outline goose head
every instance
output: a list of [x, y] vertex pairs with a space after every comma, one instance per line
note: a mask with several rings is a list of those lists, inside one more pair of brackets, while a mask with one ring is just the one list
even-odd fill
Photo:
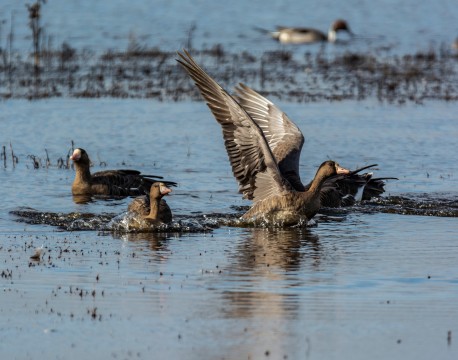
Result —
[[156, 182], [151, 186], [150, 193], [150, 198], [153, 199], [161, 199], [162, 197], [167, 195], [173, 191], [164, 184], [165, 183], [160, 182]]
[[86, 151], [84, 149], [80, 148], [76, 148], [70, 158], [74, 163], [79, 164], [85, 164], [89, 165], [90, 164], [90, 160], [88, 155]]

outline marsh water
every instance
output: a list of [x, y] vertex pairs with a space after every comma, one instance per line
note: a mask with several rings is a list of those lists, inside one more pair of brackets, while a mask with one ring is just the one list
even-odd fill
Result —
[[[0, 146], [6, 150], [0, 171], [0, 336], [0, 359], [72, 358], [157, 359], [388, 359], [457, 359], [458, 327], [458, 148], [457, 101], [430, 101], [397, 105], [376, 100], [297, 103], [274, 100], [298, 125], [306, 137], [300, 164], [302, 179], [310, 179], [321, 162], [330, 158], [351, 169], [377, 162], [374, 177], [398, 177], [387, 182], [383, 199], [340, 209], [322, 209], [312, 228], [248, 228], [226, 225], [220, 219], [236, 217], [249, 202], [242, 200], [231, 172], [220, 129], [203, 101], [161, 102], [149, 99], [77, 99], [64, 97], [33, 101], [13, 99], [0, 102]], [[229, 14], [251, 14], [249, 19], [259, 17], [258, 27], [269, 27], [289, 21], [299, 25], [304, 17], [290, 3], [270, 1], [270, 10], [255, 1], [229, 9], [227, 19], [220, 7], [204, 1], [182, 7], [179, 2], [102, 2], [89, 10], [85, 1], [70, 4], [49, 0], [44, 9], [48, 32], [60, 35], [59, 41], [74, 38], [78, 46], [100, 47], [127, 46], [130, 31], [145, 36], [146, 43], [179, 48], [193, 19], [197, 24], [194, 46], [219, 42], [261, 52], [279, 45], [241, 31], [252, 26], [248, 19]], [[118, 233], [106, 226], [113, 217], [124, 215], [130, 199], [97, 200], [84, 204], [75, 203], [70, 191], [75, 170], [62, 166], [72, 145], [87, 149], [93, 163], [92, 171], [129, 167], [179, 182], [167, 200], [178, 220], [196, 230], [159, 233]], [[394, 22], [407, 34], [424, 34], [426, 46], [451, 40], [440, 35], [452, 33], [457, 9], [453, 2], [440, 1], [433, 11], [424, 4], [417, 7], [407, 1], [396, 12], [389, 1], [369, 6], [355, 2], [362, 7], [357, 11], [329, 2], [328, 8], [315, 5], [314, 26], [325, 29], [335, 16], [347, 17], [356, 32], [369, 28], [368, 20], [373, 20], [373, 33], [389, 32], [371, 44], [394, 46], [394, 51], [405, 52], [425, 48], [406, 36], [390, 42], [385, 36], [394, 35]], [[140, 10], [150, 6], [159, 25], [171, 18], [179, 25], [172, 34], [151, 26]], [[15, 12], [18, 50], [29, 41], [19, 24], [26, 21]], [[95, 30], [77, 23], [86, 15], [97, 18]], [[1, 2], [0, 9], [21, 11], [21, 2]], [[212, 27], [222, 22], [224, 31], [216, 40]], [[36, 248], [43, 248], [39, 261], [31, 260]], [[202, 12], [216, 15], [199, 23]], [[220, 224], [212, 228], [196, 226], [210, 222]], [[76, 217], [78, 223], [54, 221]]]

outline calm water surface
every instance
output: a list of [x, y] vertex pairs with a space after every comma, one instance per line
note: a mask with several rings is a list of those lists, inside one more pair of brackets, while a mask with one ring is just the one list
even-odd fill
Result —
[[[168, 201], [175, 214], [183, 216], [234, 212], [234, 206], [248, 205], [236, 192], [237, 186], [230, 169], [220, 129], [202, 102], [161, 103], [147, 100], [115, 99], [53, 99], [33, 102], [11, 100], [0, 103], [0, 145], [7, 149], [6, 167], [0, 162], [0, 317], [0, 359], [65, 359], [88, 358], [115, 359], [456, 359], [458, 355], [458, 219], [352, 211], [317, 217], [318, 227], [298, 230], [249, 229], [222, 227], [210, 233], [186, 234], [116, 234], [93, 231], [63, 231], [55, 227], [22, 223], [10, 212], [26, 206], [40, 211], [122, 214], [129, 199], [75, 205], [70, 192], [74, 171], [56, 167], [58, 158], [66, 158], [72, 142], [90, 152], [95, 171], [110, 168], [134, 168], [179, 182]], [[310, 1], [305, 9], [302, 1], [235, 1], [228, 3], [209, 1], [48, 1], [42, 10], [44, 30], [56, 48], [65, 40], [75, 47], [100, 52], [110, 49], [125, 50], [133, 38], [141, 45], [174, 51], [187, 45], [188, 30], [195, 24], [192, 42], [196, 48], [221, 43], [228, 49], [260, 53], [281, 47], [253, 29], [253, 25], [269, 29], [277, 25], [304, 25], [326, 30], [334, 18], [345, 18], [358, 36], [346, 46], [326, 46], [326, 51], [355, 51], [411, 53], [450, 44], [456, 37], [457, 1]], [[321, 162], [329, 157], [350, 168], [378, 162], [377, 176], [396, 176], [400, 180], [387, 183], [387, 195], [452, 199], [458, 198], [458, 104], [434, 102], [396, 106], [369, 100], [365, 101], [304, 104], [278, 103], [301, 128], [306, 138], [300, 168], [303, 180], [310, 179]], [[24, 1], [0, 1], [0, 47], [5, 48], [13, 13], [14, 51], [22, 56], [32, 50]], [[45, 163], [47, 149], [52, 166], [34, 169], [31, 154]], [[30, 257], [42, 245], [44, 253], [42, 262], [31, 262]], [[9, 144], [20, 161], [13, 169]], [[290, 49], [318, 51], [321, 45]]]
[[[161, 103], [144, 100], [97, 100], [58, 99], [33, 102], [15, 100], [1, 103], [0, 124], [0, 145], [11, 146], [20, 162], [13, 169], [10, 158], [0, 172], [0, 242], [1, 300], [1, 358], [142, 358], [239, 359], [244, 358], [333, 359], [350, 358], [455, 359], [458, 354], [456, 342], [458, 318], [457, 218], [446, 218], [355, 212], [318, 218], [318, 227], [300, 230], [243, 229], [223, 227], [207, 234], [143, 234], [117, 235], [88, 232], [63, 232], [54, 227], [21, 223], [9, 211], [25, 206], [42, 211], [66, 212], [123, 213], [129, 200], [75, 204], [69, 191], [74, 171], [56, 168], [56, 159], [67, 154], [71, 140], [88, 150], [98, 171], [102, 160], [110, 168], [135, 168], [180, 182], [168, 202], [178, 215], [220, 212], [233, 213], [231, 206], [246, 205], [237, 193], [218, 125], [202, 102]], [[321, 161], [329, 157], [350, 168], [375, 162], [380, 165], [376, 175], [400, 177], [386, 186], [389, 195], [457, 197], [457, 105], [452, 103], [394, 106], [367, 101], [324, 104], [280, 104], [307, 136], [300, 164], [304, 180], [310, 178]], [[47, 148], [53, 167], [34, 169], [29, 154], [44, 158]], [[30, 255], [43, 244], [45, 261], [30, 264]]]
[[[187, 44], [189, 30], [195, 25], [191, 43], [198, 48], [219, 43], [233, 50], [250, 50], [253, 54], [280, 47], [273, 41], [253, 28], [257, 27], [273, 30], [277, 25], [314, 27], [326, 33], [332, 21], [338, 18], [346, 19], [357, 36], [349, 46], [330, 46], [329, 51], [366, 50], [375, 51], [391, 49], [398, 53], [409, 53], [426, 50], [444, 43], [448, 48], [458, 35], [456, 24], [458, 9], [455, 0], [422, 1], [404, 0], [400, 2], [395, 0], [371, 1], [351, 0], [343, 2], [336, 0], [314, 0], [305, 2], [298, 0], [255, 0], [251, 1], [237, 0], [227, 2], [207, 0], [193, 1], [169, 0], [137, 0], [133, 1], [117, 0], [95, 2], [90, 0], [68, 1], [49, 0], [42, 8], [42, 23], [47, 35], [51, 37], [51, 45], [58, 46], [64, 41], [77, 48], [86, 47], [94, 51], [110, 49], [126, 50], [131, 38], [148, 47], [158, 46], [162, 49], [176, 51]], [[17, 51], [31, 51], [32, 47], [25, 4], [33, 2], [26, 0], [2, 0], [0, 4], [0, 19], [3, 23], [1, 35], [2, 45], [6, 43], [6, 35], [9, 31], [13, 13], [14, 47]], [[315, 52], [319, 45], [306, 48]], [[304, 47], [295, 47], [303, 52]]]

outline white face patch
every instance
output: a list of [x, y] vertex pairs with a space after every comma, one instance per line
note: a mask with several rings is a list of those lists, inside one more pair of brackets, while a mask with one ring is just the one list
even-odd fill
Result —
[[79, 149], [75, 149], [71, 157], [70, 158], [71, 160], [76, 161], [80, 159], [81, 157], [81, 150]]

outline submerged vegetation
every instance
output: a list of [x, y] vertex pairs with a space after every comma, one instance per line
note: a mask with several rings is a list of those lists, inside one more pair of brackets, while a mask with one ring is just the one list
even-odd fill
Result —
[[[193, 34], [197, 25], [193, 24], [189, 30], [186, 43], [192, 54], [224, 87], [232, 87], [241, 81], [267, 96], [295, 102], [358, 100], [374, 97], [381, 101], [403, 103], [408, 101], [419, 102], [430, 99], [451, 101], [458, 100], [458, 54], [447, 46], [403, 56], [353, 52], [327, 54], [323, 48], [314, 53], [308, 51], [302, 54], [286, 50], [267, 51], [260, 54], [245, 52], [239, 53], [228, 51], [220, 44], [201, 49], [193, 49]], [[38, 0], [27, 7], [33, 49], [31, 54], [23, 54], [14, 50], [14, 28], [12, 24], [3, 47], [1, 37], [4, 33], [0, 27], [0, 98], [6, 99], [13, 98], [37, 99], [55, 97], [81, 97], [152, 98], [162, 101], [200, 100], [197, 90], [176, 63], [176, 54], [156, 47], [150, 48], [141, 44], [132, 36], [125, 51], [108, 51], [98, 54], [86, 49], [77, 49], [66, 41], [56, 48], [52, 44], [52, 37], [46, 34], [41, 24], [41, 10], [46, 1]]]
[[[400, 102], [412, 101], [417, 102], [430, 99], [451, 101], [458, 100], [458, 57], [447, 50], [431, 51], [410, 55], [381, 58], [371, 54], [353, 53], [348, 52], [340, 55], [312, 54], [307, 52], [301, 58], [287, 51], [269, 51], [257, 56], [248, 52], [238, 53], [227, 52], [219, 44], [210, 49], [193, 50], [193, 54], [223, 86], [233, 87], [239, 82], [243, 82], [256, 89], [264, 95], [290, 101], [299, 102], [343, 100], [361, 100], [375, 96], [379, 101]], [[148, 49], [129, 46], [127, 50], [122, 52], [109, 51], [99, 55], [84, 50], [79, 51], [64, 42], [59, 49], [41, 49], [40, 62], [30, 63], [28, 59], [3, 54], [3, 59], [11, 59], [0, 64], [0, 97], [36, 99], [54, 97], [79, 97], [154, 98], [160, 101], [201, 100], [196, 90], [175, 62], [176, 54], [155, 48]]]
[[[15, 153], [11, 142], [7, 145], [0, 145], [0, 160], [1, 164], [0, 167], [6, 169], [11, 166], [14, 169], [20, 162], [25, 164], [26, 167], [35, 169], [46, 168], [46, 169], [55, 167], [61, 169], [73, 169], [74, 165], [70, 160], [70, 156], [73, 152], [75, 148], [74, 142], [72, 139], [70, 148], [67, 150], [66, 155], [60, 156], [56, 159], [51, 159], [48, 151], [45, 147], [43, 155], [29, 154], [21, 157]], [[107, 165], [105, 161], [99, 159], [97, 166], [104, 167]], [[94, 164], [91, 160], [91, 166]]]

